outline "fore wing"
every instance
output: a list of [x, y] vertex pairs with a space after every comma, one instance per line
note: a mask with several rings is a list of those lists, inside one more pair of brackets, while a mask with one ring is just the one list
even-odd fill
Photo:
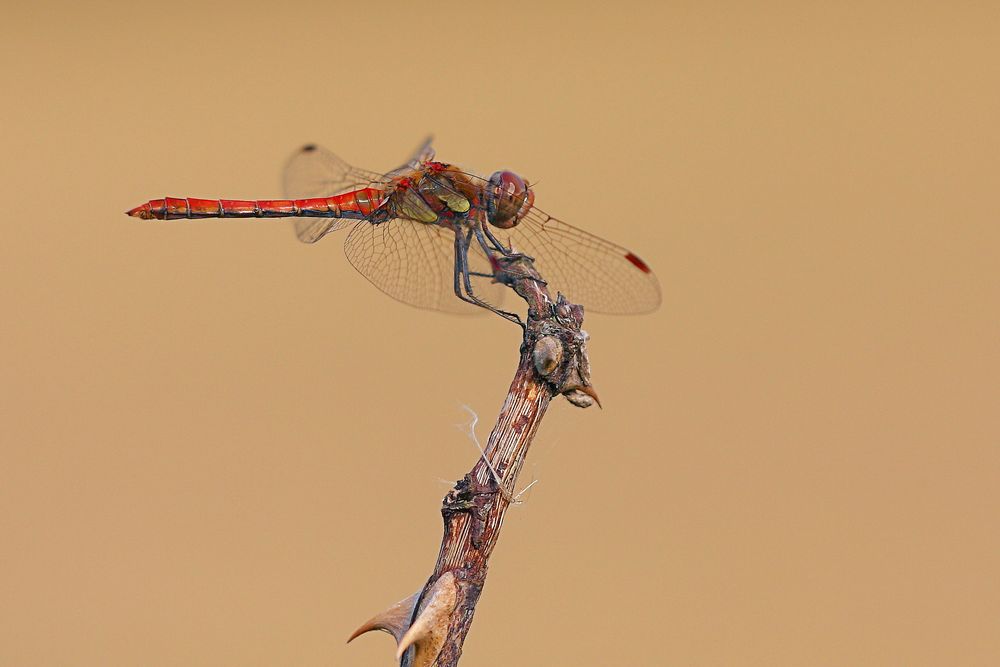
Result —
[[648, 265], [630, 250], [550, 216], [533, 207], [515, 228], [504, 230], [492, 230], [501, 242], [535, 259], [535, 266], [554, 292], [559, 291], [573, 302], [583, 305], [588, 312], [616, 314], [636, 314], [650, 312], [659, 307], [661, 296], [658, 280]]

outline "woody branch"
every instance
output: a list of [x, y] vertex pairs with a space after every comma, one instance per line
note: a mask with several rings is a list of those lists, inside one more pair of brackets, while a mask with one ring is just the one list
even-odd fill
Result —
[[532, 440], [552, 398], [561, 393], [577, 407], [589, 407], [598, 399], [590, 383], [586, 343], [588, 336], [582, 329], [583, 307], [568, 302], [560, 295], [554, 300], [529, 257], [518, 255], [500, 258], [498, 277], [529, 304], [517, 370], [481, 458], [444, 498], [441, 509], [444, 522], [444, 533], [435, 567], [424, 588], [363, 624], [349, 639], [372, 630], [383, 630], [395, 636], [400, 667], [454, 667], [458, 663], [486, 577], [489, 558], [497, 541], [505, 514], [513, 498], [514, 488]]

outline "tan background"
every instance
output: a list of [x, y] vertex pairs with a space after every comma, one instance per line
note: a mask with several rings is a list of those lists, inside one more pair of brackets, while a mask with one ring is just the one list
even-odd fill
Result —
[[508, 166], [536, 181], [542, 207], [633, 248], [654, 266], [664, 286], [663, 308], [647, 318], [588, 317], [595, 380], [607, 409], [582, 412], [558, 401], [545, 420], [523, 478], [541, 481], [508, 519], [465, 653], [468, 665], [1000, 665], [1000, 415], [1000, 273], [997, 269], [1000, 208], [1000, 14], [994, 5], [915, 3], [820, 10], [789, 6], [611, 4], [602, 10], [515, 3], [356, 3], [172, 3], [147, 7], [122, 1], [6, 8], [2, 24], [2, 373], [0, 411], [0, 665], [390, 665], [391, 642], [383, 635], [343, 641], [369, 614], [419, 588], [433, 563], [440, 535], [439, 499], [477, 455], [459, 429], [465, 403], [491, 424], [513, 371], [518, 332], [495, 318], [459, 319], [410, 309], [385, 298], [349, 268], [336, 239], [299, 245], [284, 222], [138, 223], [121, 211], [158, 195], [274, 197], [282, 160], [305, 140], [326, 144], [360, 167], [390, 169], [430, 130], [442, 158], [485, 172]]

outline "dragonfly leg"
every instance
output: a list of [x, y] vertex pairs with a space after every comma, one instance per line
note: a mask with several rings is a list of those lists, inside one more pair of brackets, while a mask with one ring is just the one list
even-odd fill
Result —
[[[518, 252], [507, 249], [501, 244], [495, 238], [489, 230], [486, 225], [474, 225], [473, 229], [477, 240], [485, 253], [490, 258], [491, 262], [495, 262], [493, 254], [488, 246], [487, 239], [500, 250], [506, 258], [515, 258], [524, 257], [533, 262], [534, 258]], [[522, 278], [528, 278], [537, 282], [543, 285], [547, 285], [547, 283], [536, 278], [521, 274], [517, 274], [507, 271], [508, 275], [512, 275]]]
[[517, 314], [501, 310], [476, 296], [471, 284], [467, 253], [472, 231], [470, 230], [468, 235], [463, 238], [461, 232], [456, 232], [455, 249], [455, 261], [454, 286], [456, 295], [462, 300], [487, 309], [508, 320], [515, 323], [523, 329], [525, 325]]
[[[494, 249], [502, 253], [503, 255], [508, 256], [514, 254], [511, 250], [507, 248], [498, 240], [495, 237], [489, 229], [487, 225], [481, 225], [481, 230], [489, 240]], [[477, 231], [477, 237], [479, 237], [479, 233]], [[485, 245], [482, 242], [481, 240], [481, 245]]]
[[501, 243], [497, 239], [489, 229], [487, 225], [482, 225], [484, 232], [495, 250], [497, 250], [506, 256], [512, 254], [510, 250]]

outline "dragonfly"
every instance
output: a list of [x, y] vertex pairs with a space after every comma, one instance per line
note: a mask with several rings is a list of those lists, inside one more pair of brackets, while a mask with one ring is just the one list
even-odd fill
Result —
[[416, 307], [459, 314], [491, 311], [523, 326], [519, 316], [501, 308], [507, 289], [499, 259], [527, 256], [547, 283], [588, 311], [616, 314], [636, 314], [654, 311], [661, 301], [659, 282], [650, 267], [634, 252], [555, 218], [535, 207], [535, 192], [527, 180], [510, 170], [500, 170], [485, 178], [437, 160], [429, 137], [402, 165], [384, 174], [353, 167], [331, 152], [312, 143], [302, 147], [287, 162], [283, 175], [285, 199], [269, 200], [204, 199], [178, 196], [153, 199], [126, 212], [129, 216], [147, 220], [222, 218], [293, 218], [298, 240], [312, 244], [332, 233], [350, 226], [343, 248], [351, 265], [386, 295]]

